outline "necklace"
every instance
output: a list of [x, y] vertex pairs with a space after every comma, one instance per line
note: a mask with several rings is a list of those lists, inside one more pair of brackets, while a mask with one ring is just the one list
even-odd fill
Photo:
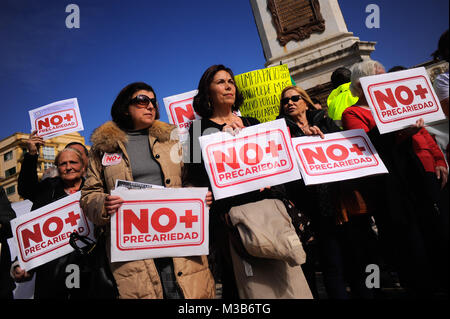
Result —
[[307, 129], [309, 127], [309, 123], [303, 124], [303, 125], [300, 123], [297, 124], [304, 133], [306, 128]]
[[233, 122], [234, 117], [233, 114], [231, 116], [225, 117], [220, 117], [210, 118], [210, 120], [212, 120], [218, 124], [227, 124]]

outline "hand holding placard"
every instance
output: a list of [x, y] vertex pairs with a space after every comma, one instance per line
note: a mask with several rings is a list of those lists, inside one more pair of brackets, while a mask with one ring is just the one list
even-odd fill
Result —
[[364, 77], [360, 79], [360, 82], [378, 128], [381, 134], [399, 130], [411, 125], [419, 118], [423, 118], [426, 123], [437, 121], [446, 118], [443, 112], [425, 68], [421, 67], [413, 69]]
[[37, 136], [37, 132], [36, 130], [32, 132], [29, 138], [26, 143], [27, 143], [27, 148], [30, 155], [35, 155], [39, 153], [39, 150], [40, 146], [44, 145], [43, 137]]
[[324, 139], [317, 136], [308, 136], [293, 138], [292, 142], [294, 146], [302, 175], [306, 185], [318, 184], [357, 178], [370, 175], [386, 173], [388, 172], [365, 132], [360, 129], [355, 130], [350, 130], [336, 133], [326, 134]]
[[37, 135], [41, 137], [45, 140], [57, 136], [73, 132], [80, 131], [84, 129], [78, 103], [77, 98], [73, 98], [52, 103], [29, 111], [29, 114], [31, 123], [32, 131], [37, 131]]
[[289, 135], [284, 118], [270, 122], [244, 128], [239, 134], [235, 135], [223, 132], [202, 136], [199, 139], [206, 170], [210, 180], [212, 189], [216, 200], [260, 189], [269, 186], [281, 184], [301, 178], [293, 152]]
[[166, 188], [162, 189], [150, 188], [140, 190], [119, 188], [112, 191], [111, 195], [121, 197], [123, 202], [119, 209], [111, 218], [111, 258], [113, 262], [165, 257], [175, 257], [204, 255], [208, 254], [209, 231], [208, 233], [209, 216], [205, 201], [208, 188]]

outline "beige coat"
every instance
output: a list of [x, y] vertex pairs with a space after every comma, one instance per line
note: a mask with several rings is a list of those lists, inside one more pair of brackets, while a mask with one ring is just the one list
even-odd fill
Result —
[[306, 260], [306, 254], [292, 224], [291, 219], [282, 201], [275, 199], [266, 199], [259, 201], [232, 207], [229, 213], [230, 221], [238, 229], [242, 244], [248, 254], [258, 258], [246, 258], [239, 255], [231, 243], [230, 249], [237, 286], [240, 298], [245, 299], [312, 299], [313, 297], [301, 267]]
[[[107, 122], [95, 130], [91, 137], [92, 147], [89, 159], [89, 167], [86, 181], [82, 190], [80, 203], [83, 210], [95, 225], [107, 225], [107, 252], [110, 259], [110, 218], [106, 213], [104, 207], [104, 201], [106, 197], [114, 187], [116, 179], [132, 181], [133, 180], [129, 158], [125, 146], [127, 135], [113, 122]], [[119, 293], [121, 298], [143, 298], [158, 299], [163, 298], [163, 292], [161, 282], [153, 259], [111, 263], [111, 269], [118, 286]], [[160, 165], [164, 179], [165, 187], [181, 187], [181, 173], [183, 164], [180, 160], [181, 148], [176, 137], [171, 135], [174, 131], [175, 126], [156, 120], [149, 130], [149, 140], [154, 157]], [[196, 256], [192, 257], [173, 257], [174, 271], [178, 285], [186, 298], [190, 299], [215, 297], [215, 282], [209, 269], [206, 256]], [[120, 163], [110, 166], [102, 166], [102, 158], [105, 153], [120, 153], [123, 157]]]

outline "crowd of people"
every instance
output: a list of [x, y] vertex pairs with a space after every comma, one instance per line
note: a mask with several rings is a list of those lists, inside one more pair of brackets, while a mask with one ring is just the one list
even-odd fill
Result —
[[[215, 298], [217, 283], [221, 284], [222, 299], [271, 298], [319, 299], [316, 274], [320, 269], [328, 299], [383, 298], [381, 291], [367, 285], [367, 265], [376, 265], [396, 272], [408, 298], [422, 297], [431, 298], [448, 293], [448, 72], [435, 79], [436, 90], [447, 118], [446, 125], [427, 127], [421, 118], [406, 129], [380, 135], [359, 81], [362, 77], [385, 73], [385, 67], [377, 61], [365, 60], [348, 68], [339, 68], [332, 75], [333, 90], [327, 100], [326, 110], [299, 85], [288, 86], [281, 92], [278, 119], [284, 119], [292, 137], [317, 135], [324, 139], [326, 134], [352, 129], [364, 129], [390, 173], [337, 182], [307, 186], [300, 180], [215, 200], [203, 160], [195, 161], [198, 139], [194, 134], [195, 126], [202, 136], [220, 131], [236, 135], [246, 127], [259, 124], [258, 119], [236, 115], [244, 99], [235, 83], [232, 70], [222, 65], [213, 65], [202, 74], [193, 103], [194, 110], [202, 118], [191, 125], [187, 142], [183, 144], [173, 134], [176, 126], [160, 121], [156, 93], [150, 85], [142, 82], [130, 83], [119, 92], [111, 108], [111, 120], [95, 130], [91, 137], [92, 147], [89, 154], [83, 144], [71, 143], [56, 156], [57, 176], [38, 179], [37, 168], [39, 147], [45, 143], [34, 131], [29, 138], [19, 177], [19, 194], [32, 202], [34, 210], [81, 190], [80, 206], [88, 217], [107, 238], [104, 253], [110, 261], [110, 220], [124, 201], [122, 197], [110, 195], [117, 179], [170, 187], [209, 187], [205, 200], [209, 208], [210, 252], [208, 256], [172, 257], [109, 263], [118, 298], [156, 299]], [[83, 299], [85, 290], [67, 288], [65, 266], [80, 261], [75, 251], [27, 272], [16, 262], [9, 265], [2, 249], [1, 266], [1, 298], [11, 298], [15, 282], [27, 281], [36, 276], [34, 298], [39, 299]], [[1, 197], [1, 244], [6, 245], [5, 239], [12, 236], [9, 221], [15, 216], [2, 188]], [[289, 212], [293, 206], [310, 221], [313, 236], [303, 239], [294, 218]], [[268, 238], [267, 247], [258, 249], [252, 239], [242, 237], [242, 229], [250, 231], [255, 227]], [[124, 158], [118, 165], [102, 166], [102, 157], [108, 153], [120, 153]], [[439, 44], [438, 56], [448, 61], [448, 30]], [[174, 148], [183, 160], [173, 161]], [[281, 234], [289, 234], [289, 247]]]

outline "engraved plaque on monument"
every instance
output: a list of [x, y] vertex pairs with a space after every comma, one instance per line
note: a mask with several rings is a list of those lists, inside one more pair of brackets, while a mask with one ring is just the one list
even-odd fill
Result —
[[268, 8], [272, 15], [273, 22], [276, 28], [277, 38], [281, 46], [286, 45], [289, 41], [294, 40], [299, 41], [307, 38], [314, 32], [322, 33], [325, 29], [325, 22], [320, 11], [320, 5], [318, 0], [268, 0]]

